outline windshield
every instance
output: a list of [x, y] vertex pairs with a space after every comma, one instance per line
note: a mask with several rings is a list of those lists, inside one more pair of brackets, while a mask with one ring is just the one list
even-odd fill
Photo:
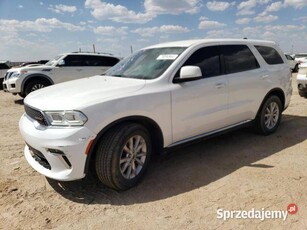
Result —
[[52, 66], [56, 64], [59, 59], [63, 57], [63, 55], [58, 55], [60, 56], [57, 56], [53, 59], [47, 62], [45, 65], [50, 66]]
[[166, 48], [157, 48], [141, 50], [127, 58], [123, 60], [113, 67], [107, 71], [104, 75], [119, 77], [131, 78], [144, 79], [154, 79], [162, 75], [164, 72], [174, 61], [186, 48], [180, 47], [168, 47]]

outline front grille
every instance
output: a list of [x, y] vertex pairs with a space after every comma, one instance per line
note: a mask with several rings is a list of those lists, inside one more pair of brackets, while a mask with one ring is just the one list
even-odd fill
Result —
[[30, 107], [25, 104], [24, 106], [25, 110], [25, 113], [30, 117], [35, 120], [40, 124], [45, 126], [49, 125], [48, 124], [45, 117], [44, 117], [43, 113], [37, 110]]
[[51, 167], [49, 163], [42, 153], [39, 151], [35, 149], [27, 144], [28, 147], [33, 158], [41, 165], [45, 168], [51, 170]]
[[6, 80], [10, 78], [10, 76], [14, 73], [12, 72], [7, 72], [5, 75], [4, 80]]

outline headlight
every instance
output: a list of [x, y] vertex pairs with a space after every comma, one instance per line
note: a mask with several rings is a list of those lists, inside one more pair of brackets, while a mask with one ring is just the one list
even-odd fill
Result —
[[46, 111], [48, 112], [44, 112], [49, 122], [52, 126], [81, 126], [85, 124], [87, 120], [87, 118], [82, 112], [78, 111]]
[[16, 78], [20, 76], [20, 73], [18, 72], [13, 72], [10, 77], [11, 78]]

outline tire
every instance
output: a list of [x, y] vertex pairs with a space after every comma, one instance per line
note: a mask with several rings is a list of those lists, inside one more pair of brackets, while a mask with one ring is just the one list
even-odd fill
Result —
[[23, 93], [18, 93], [19, 96], [23, 98], [25, 98], [27, 96]]
[[[147, 130], [142, 125], [135, 123], [124, 123], [113, 128], [103, 136], [98, 146], [95, 161], [95, 167], [97, 176], [102, 183], [107, 186], [116, 190], [126, 190], [136, 185], [142, 178], [148, 166], [152, 153], [152, 145], [150, 136]], [[132, 149], [140, 148], [138, 152], [133, 151], [129, 153], [131, 147], [133, 147]]]
[[268, 97], [261, 107], [255, 120], [255, 127], [257, 132], [263, 135], [268, 135], [274, 133], [277, 129], [280, 123], [281, 118], [282, 108], [281, 100], [277, 96], [273, 95], [273, 96]]
[[47, 81], [41, 80], [34, 80], [30, 82], [26, 85], [23, 95], [24, 94], [26, 96], [32, 92], [45, 87], [50, 85]]

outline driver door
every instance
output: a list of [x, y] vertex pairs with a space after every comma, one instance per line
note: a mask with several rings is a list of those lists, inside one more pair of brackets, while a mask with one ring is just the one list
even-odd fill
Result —
[[62, 60], [64, 60], [64, 64], [57, 67], [54, 72], [54, 82], [57, 83], [83, 78], [84, 74], [84, 61], [82, 55], [68, 55]]
[[[198, 80], [180, 83], [177, 83], [171, 93], [172, 97], [172, 116], [173, 138], [173, 143], [218, 129], [222, 128], [228, 125], [227, 119], [228, 107], [228, 79], [223, 73], [220, 58], [219, 50], [217, 46], [212, 46], [199, 49], [193, 53], [183, 66], [191, 65], [192, 66], [199, 66], [202, 72], [203, 78]], [[179, 73], [177, 73], [175, 77], [179, 77]]]

